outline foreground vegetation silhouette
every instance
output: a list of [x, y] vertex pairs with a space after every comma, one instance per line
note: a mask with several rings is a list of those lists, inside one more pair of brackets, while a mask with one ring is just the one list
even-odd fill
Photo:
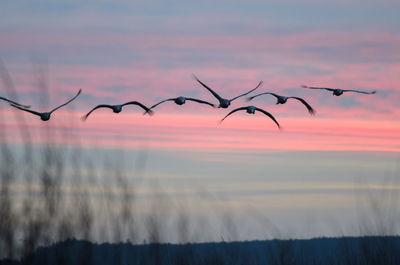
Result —
[[400, 237], [343, 237], [341, 238], [322, 238], [306, 240], [276, 240], [262, 241], [232, 242], [181, 244], [160, 244], [134, 245], [130, 243], [108, 244], [110, 243], [95, 244], [88, 241], [76, 240], [68, 240], [46, 247], [41, 247], [31, 254], [19, 261], [3, 260], [3, 263], [19, 265], [26, 264], [38, 265], [53, 264], [96, 264], [100, 265], [107, 264], [146, 264], [150, 265], [163, 264], [196, 264], [200, 265], [213, 264], [279, 264], [300, 264], [330, 264], [334, 265], [345, 264], [362, 264], [366, 265], [373, 264], [400, 264]]

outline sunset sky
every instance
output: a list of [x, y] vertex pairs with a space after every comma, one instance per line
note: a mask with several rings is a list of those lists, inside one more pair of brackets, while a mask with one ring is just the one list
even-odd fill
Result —
[[[54, 113], [50, 122], [43, 122], [37, 117], [26, 113], [23, 118], [32, 129], [32, 138], [35, 143], [44, 143], [48, 141], [41, 132], [49, 125], [59, 131], [68, 130], [68, 137], [53, 139], [58, 144], [77, 144], [91, 154], [124, 151], [127, 158], [144, 151], [147, 157], [144, 179], [156, 179], [164, 191], [175, 196], [193, 197], [194, 205], [203, 198], [195, 195], [201, 190], [216, 197], [203, 208], [189, 207], [191, 214], [208, 216], [224, 209], [237, 218], [238, 226], [247, 228], [237, 235], [239, 239], [263, 238], [262, 226], [249, 225], [249, 210], [260, 213], [285, 231], [284, 236], [307, 237], [326, 235], [357, 234], [357, 200], [367, 191], [398, 190], [400, 186], [384, 181], [400, 174], [400, 25], [398, 1], [341, 1], [292, 0], [284, 1], [176, 1], [56, 1], [6, 1], [0, 2], [0, 57], [12, 78], [20, 102], [31, 105], [34, 110], [45, 110], [64, 102], [82, 88], [83, 94], [67, 107]], [[95, 111], [85, 123], [79, 118], [97, 104], [118, 104], [136, 99], [149, 107], [163, 99], [180, 96], [189, 96], [217, 103], [211, 94], [192, 78], [192, 73], [227, 99], [231, 98], [255, 87], [261, 79], [265, 82], [256, 92], [273, 92], [284, 95], [304, 97], [317, 111], [312, 117], [301, 103], [289, 100], [285, 105], [276, 105], [274, 96], [262, 96], [249, 103], [243, 98], [235, 100], [229, 109], [219, 109], [190, 102], [180, 106], [170, 102], [157, 106], [154, 116], [142, 115], [142, 110], [134, 106], [125, 107], [118, 116], [107, 109]], [[13, 109], [1, 103], [2, 122], [7, 128], [9, 142], [18, 145], [21, 141]], [[269, 111], [282, 126], [281, 132], [269, 118], [259, 113], [252, 115], [239, 111], [220, 124], [219, 120], [235, 107], [254, 105]], [[327, 91], [301, 88], [301, 84], [378, 92], [374, 95], [347, 93], [337, 98]], [[201, 238], [217, 240], [221, 231], [216, 228], [213, 236]], [[1, 95], [10, 95], [2, 82], [0, 88]], [[132, 168], [127, 161], [126, 174], [130, 177]], [[40, 84], [40, 79], [48, 86], [48, 94]], [[143, 189], [143, 200], [148, 200], [148, 193]], [[44, 104], [48, 95], [49, 105]]]

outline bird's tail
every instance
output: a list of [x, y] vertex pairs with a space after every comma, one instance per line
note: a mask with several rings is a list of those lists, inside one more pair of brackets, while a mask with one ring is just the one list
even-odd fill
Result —
[[147, 114], [151, 116], [154, 115], [154, 111], [153, 111], [150, 109], [147, 110], [142, 114], [145, 115]]

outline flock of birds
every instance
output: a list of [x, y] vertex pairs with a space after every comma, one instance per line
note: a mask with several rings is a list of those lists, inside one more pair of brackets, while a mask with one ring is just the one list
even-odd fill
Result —
[[[223, 98], [216, 92], [193, 75], [193, 78], [211, 93], [218, 101], [218, 105], [202, 100], [194, 98], [180, 96], [175, 98], [171, 98], [160, 101], [149, 108], [141, 103], [136, 101], [131, 101], [118, 105], [114, 105], [102, 104], [98, 105], [89, 111], [89, 112], [81, 118], [84, 122], [95, 110], [102, 108], [109, 108], [115, 113], [120, 113], [123, 107], [129, 105], [136, 105], [145, 110], [144, 114], [152, 115], [154, 108], [161, 104], [169, 101], [173, 101], [178, 105], [183, 105], [187, 101], [193, 101], [198, 103], [220, 108], [227, 108], [230, 106], [231, 102], [239, 98], [247, 95], [259, 88], [263, 83], [261, 80], [256, 87], [245, 93], [230, 99]], [[52, 113], [76, 99], [83, 90], [79, 89], [78, 93], [72, 98], [63, 104], [55, 108], [48, 112], [40, 112], [31, 110], [29, 105], [24, 105], [9, 99], [2, 97], [0, 99], [1, 100], [9, 102], [11, 106], [20, 110], [31, 113], [40, 117], [42, 121], [48, 121], [50, 118]], [[285, 104], [289, 98], [297, 100], [303, 104], [311, 115], [315, 115], [315, 111], [303, 98], [290, 96], [284, 96], [271, 92], [264, 92], [247, 98], [248, 102], [255, 98], [264, 95], [269, 95], [274, 96], [277, 100], [276, 104]], [[232, 114], [238, 111], [245, 110], [248, 114], [253, 114], [257, 111], [264, 114], [274, 121], [274, 122], [280, 129], [280, 125], [272, 114], [260, 108], [250, 105], [248, 106], [240, 107], [233, 110], [220, 120], [220, 123]], [[332, 92], [334, 96], [339, 96], [346, 92], [353, 92], [365, 94], [375, 94], [376, 91], [369, 92], [349, 89], [349, 90], [333, 88], [317, 87], [302, 85], [303, 88], [326, 90]]]

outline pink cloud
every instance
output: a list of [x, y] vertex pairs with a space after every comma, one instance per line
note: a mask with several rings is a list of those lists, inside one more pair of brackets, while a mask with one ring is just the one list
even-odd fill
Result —
[[323, 53], [324, 49], [337, 49], [337, 51], [349, 51], [367, 58], [379, 58], [383, 55], [387, 57], [391, 53], [394, 57], [400, 48], [395, 44], [400, 42], [400, 35], [383, 32], [358, 32], [330, 30], [328, 31], [306, 32], [288, 34], [242, 35], [154, 35], [118, 33], [58, 32], [27, 32], [21, 31], [9, 32], [0, 45], [1, 49], [13, 49], [26, 50], [47, 47], [51, 49], [80, 52], [96, 52], [99, 48], [112, 49], [113, 53], [118, 53], [118, 49], [153, 53], [158, 54], [167, 54], [177, 55], [186, 50], [193, 50], [210, 52], [217, 51], [241, 53], [266, 53], [270, 55], [277, 52], [280, 56], [284, 53], [295, 54], [299, 55], [303, 53], [311, 58], [317, 58]]
[[[155, 117], [148, 119], [141, 116], [141, 110], [133, 107], [116, 116], [110, 111], [102, 110], [95, 116], [104, 118], [107, 123], [97, 125], [96, 117], [85, 123], [77, 133], [91, 142], [91, 133], [105, 144], [112, 137], [126, 136], [133, 145], [141, 142], [134, 137], [147, 138], [150, 145], [167, 147], [188, 146], [206, 147], [213, 149], [213, 145], [228, 148], [272, 149], [350, 149], [397, 150], [396, 135], [398, 128], [393, 124], [400, 119], [400, 110], [397, 106], [400, 99], [400, 67], [389, 59], [400, 53], [398, 45], [400, 36], [395, 34], [335, 31], [249, 36], [234, 35], [176, 36], [133, 35], [112, 33], [105, 36], [99, 33], [53, 32], [48, 33], [8, 32], [6, 37], [0, 44], [1, 49], [18, 51], [30, 48], [31, 44], [41, 50], [63, 49], [77, 62], [70, 64], [50, 63], [48, 77], [51, 107], [63, 102], [81, 87], [84, 93], [68, 108], [78, 110], [82, 113], [101, 103], [116, 104], [132, 100], [138, 100], [149, 106], [163, 99], [179, 96], [192, 96], [213, 102], [217, 102], [208, 91], [191, 78], [192, 72], [224, 97], [231, 98], [254, 87], [260, 79], [265, 83], [257, 92], [271, 91], [284, 95], [302, 96], [317, 110], [317, 117], [310, 117], [304, 107], [296, 101], [277, 106], [273, 97], [261, 97], [250, 103], [270, 111], [283, 125], [284, 131], [280, 134], [269, 120], [240, 114], [227, 120], [221, 127], [215, 123], [228, 112], [188, 103], [183, 106], [178, 106], [171, 102], [158, 106]], [[31, 64], [9, 62], [11, 74], [24, 103], [31, 104], [34, 109], [41, 109], [40, 101], [35, 101], [33, 95], [40, 99], [44, 92], [36, 86]], [[88, 54], [94, 57], [101, 56], [107, 47], [114, 47], [110, 55], [125, 56], [127, 52], [137, 52], [143, 57], [125, 64], [95, 65], [95, 63], [79, 62], [79, 56]], [[338, 98], [325, 91], [317, 91], [299, 88], [301, 84], [349, 89], [378, 90], [377, 95], [346, 94]], [[198, 60], [190, 61], [183, 54], [186, 50], [190, 54], [200, 53]], [[342, 56], [355, 52], [359, 58], [337, 59], [329, 56]], [[231, 107], [237, 107], [250, 104], [239, 98]], [[298, 133], [307, 139], [307, 144], [300, 144], [297, 139]], [[138, 117], [142, 125], [133, 129], [130, 119], [137, 121]], [[44, 126], [33, 118], [28, 121], [34, 126]], [[263, 141], [265, 136], [282, 140], [273, 142]], [[173, 63], [166, 68], [160, 64], [162, 60]], [[134, 130], [134, 134], [124, 131], [124, 126]], [[356, 120], [359, 127], [351, 127]], [[225, 57], [212, 57], [225, 53]], [[391, 128], [381, 127], [391, 123]]]
[[[44, 123], [36, 117], [26, 116], [27, 123], [31, 129], [34, 142], [44, 142], [49, 141], [43, 132], [48, 125], [60, 134], [64, 131], [69, 131], [62, 137], [55, 137], [49, 140], [57, 142], [75, 144], [78, 140], [85, 145], [122, 146], [129, 146], [136, 147], [144, 144], [156, 149], [182, 149], [194, 151], [212, 151], [219, 152], [250, 151], [255, 152], [281, 150], [326, 150], [383, 151], [400, 152], [400, 125], [390, 120], [374, 120], [323, 118], [282, 118], [278, 119], [284, 129], [280, 132], [270, 119], [261, 115], [248, 115], [244, 112], [238, 113], [227, 119], [220, 125], [216, 123], [223, 115], [160, 114], [149, 117], [129, 111], [117, 115], [109, 111], [99, 111], [89, 118], [87, 122], [82, 123], [77, 119], [84, 113], [60, 111], [57, 115], [57, 120]], [[11, 117], [2, 123], [10, 133], [8, 140], [20, 142], [16, 127], [17, 123]], [[71, 119], [75, 121], [71, 124], [67, 122]], [[12, 117], [7, 109], [5, 113]]]
[[[398, 66], [390, 65], [385, 67], [386, 71], [378, 73], [372, 78], [368, 79], [372, 74], [368, 65], [344, 66], [336, 76], [322, 76], [306, 75], [302, 78], [280, 75], [269, 77], [263, 69], [244, 69], [212, 68], [196, 72], [199, 78], [223, 96], [229, 98], [233, 97], [254, 87], [259, 80], [264, 80], [264, 84], [257, 92], [271, 91], [284, 95], [300, 96], [307, 100], [317, 111], [317, 117], [355, 119], [398, 119], [400, 115], [400, 110], [396, 107], [400, 97], [399, 89], [395, 86], [400, 83], [400, 77], [393, 74], [399, 70]], [[153, 105], [160, 100], [181, 95], [197, 97], [212, 102], [216, 102], [212, 95], [198, 83], [191, 78], [191, 71], [186, 69], [143, 69], [120, 67], [101, 67], [54, 65], [48, 78], [51, 101], [49, 105], [51, 107], [61, 103], [74, 94], [78, 88], [83, 88], [83, 94], [73, 104], [74, 109], [87, 111], [97, 104], [117, 104], [131, 100], [137, 100], [149, 106]], [[262, 96], [249, 103], [243, 99], [239, 99], [233, 102], [233, 107], [251, 104], [264, 108], [272, 112], [278, 117], [308, 117], [307, 112], [303, 105], [298, 102], [289, 100], [285, 105], [275, 105], [276, 100], [270, 96]], [[36, 109], [41, 109], [40, 102], [36, 102], [30, 97], [31, 93], [44, 94], [32, 81], [32, 75], [28, 72], [13, 74], [12, 75], [24, 102]], [[375, 89], [379, 92], [375, 95], [347, 94], [340, 97], [333, 96], [327, 91], [318, 91], [300, 88], [300, 83], [310, 85], [371, 90]], [[155, 111], [166, 112], [182, 112], [194, 114], [216, 114], [216, 110], [193, 103], [188, 103], [183, 106], [178, 106], [170, 102], [159, 106]], [[64, 81], [70, 78], [80, 80], [79, 85], [71, 85]], [[114, 91], [114, 87], [122, 86], [124, 91]]]

